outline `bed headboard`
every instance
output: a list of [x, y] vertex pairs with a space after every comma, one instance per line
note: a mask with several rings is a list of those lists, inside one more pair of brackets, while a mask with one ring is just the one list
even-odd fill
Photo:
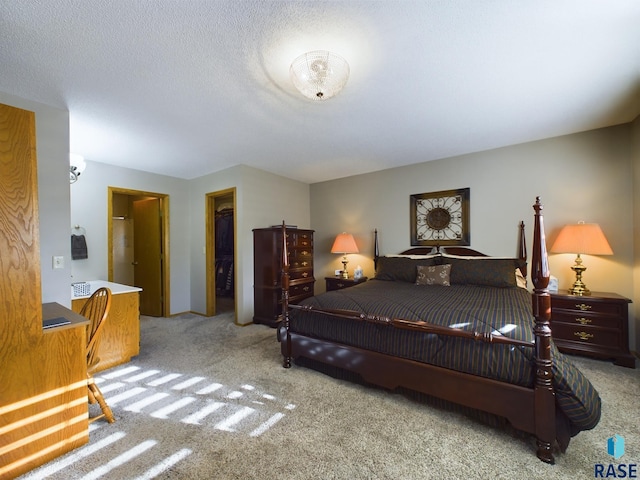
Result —
[[[416, 247], [411, 248], [399, 253], [402, 255], [425, 255], [439, 253], [444, 253], [452, 255], [469, 256], [476, 256], [487, 257], [488, 255], [466, 247], [454, 246], [444, 247], [436, 244], [436, 246]], [[517, 258], [526, 262], [527, 260], [527, 253], [525, 233], [525, 225], [523, 220], [519, 225], [519, 229], [517, 249]], [[376, 228], [374, 231], [375, 238], [374, 243], [374, 267], [377, 271], [378, 258], [380, 258], [378, 242], [378, 232]], [[525, 270], [522, 274], [526, 277], [527, 273]]]

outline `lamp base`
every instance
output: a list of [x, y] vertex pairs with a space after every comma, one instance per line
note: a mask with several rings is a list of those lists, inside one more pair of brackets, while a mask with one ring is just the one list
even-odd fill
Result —
[[590, 295], [590, 291], [582, 280], [582, 274], [587, 268], [582, 264], [582, 260], [579, 253], [574, 264], [571, 268], [576, 274], [576, 279], [571, 289], [569, 289], [569, 294], [578, 296]]
[[578, 284], [578, 282], [576, 282], [568, 292], [569, 294], [579, 296], [587, 296], [591, 294], [590, 290], [583, 284], [585, 283]]
[[344, 279], [348, 279], [349, 278], [348, 276], [347, 265], [348, 261], [347, 261], [346, 257], [343, 257], [342, 263], [343, 265], [343, 269], [341, 273], [341, 277]]

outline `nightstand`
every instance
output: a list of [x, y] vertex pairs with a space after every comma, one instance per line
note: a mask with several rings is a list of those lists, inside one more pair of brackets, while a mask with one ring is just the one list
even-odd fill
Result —
[[588, 296], [577, 296], [559, 293], [551, 293], [551, 322], [552, 336], [555, 343], [560, 350], [567, 353], [586, 355], [602, 358], [615, 358], [615, 364], [635, 369], [635, 357], [629, 352], [628, 325], [628, 305], [632, 300], [614, 293], [600, 292], [593, 292]]
[[351, 278], [345, 279], [341, 277], [325, 277], [326, 285], [326, 291], [330, 291], [343, 289], [348, 288], [361, 283], [367, 281], [367, 277], [362, 277], [358, 279]]

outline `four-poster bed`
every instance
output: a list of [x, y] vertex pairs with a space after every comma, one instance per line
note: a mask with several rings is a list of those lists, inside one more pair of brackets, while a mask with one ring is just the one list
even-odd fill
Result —
[[550, 325], [550, 299], [547, 289], [549, 277], [541, 203], [538, 197], [534, 206], [534, 235], [531, 268], [533, 295], [517, 283], [518, 270], [526, 277], [526, 252], [523, 223], [520, 230], [519, 258], [507, 259], [488, 257], [472, 250], [455, 247], [433, 255], [424, 255], [420, 249], [411, 249], [398, 256], [376, 257], [376, 278], [352, 288], [322, 294], [295, 305], [289, 303], [289, 272], [286, 228], [283, 223], [282, 319], [277, 331], [286, 368], [290, 368], [293, 360], [309, 359], [314, 363], [358, 374], [365, 382], [391, 390], [403, 388], [486, 413], [506, 418], [514, 428], [534, 435], [537, 440], [537, 455], [543, 462], [554, 463], [553, 448], [557, 444], [563, 452], [573, 434], [596, 426], [600, 415], [600, 398], [587, 379], [560, 354], [552, 343]]

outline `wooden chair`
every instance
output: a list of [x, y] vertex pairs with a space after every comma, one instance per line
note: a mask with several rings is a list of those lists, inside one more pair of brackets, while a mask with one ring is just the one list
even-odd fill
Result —
[[87, 329], [87, 346], [86, 350], [87, 360], [88, 394], [88, 400], [90, 404], [99, 403], [103, 414], [88, 419], [90, 423], [101, 418], [105, 418], [109, 423], [113, 423], [115, 419], [100, 390], [94, 381], [93, 374], [100, 359], [97, 354], [100, 342], [101, 334], [109, 314], [111, 303], [111, 291], [107, 288], [98, 288], [81, 308], [80, 314], [89, 319], [90, 323]]

